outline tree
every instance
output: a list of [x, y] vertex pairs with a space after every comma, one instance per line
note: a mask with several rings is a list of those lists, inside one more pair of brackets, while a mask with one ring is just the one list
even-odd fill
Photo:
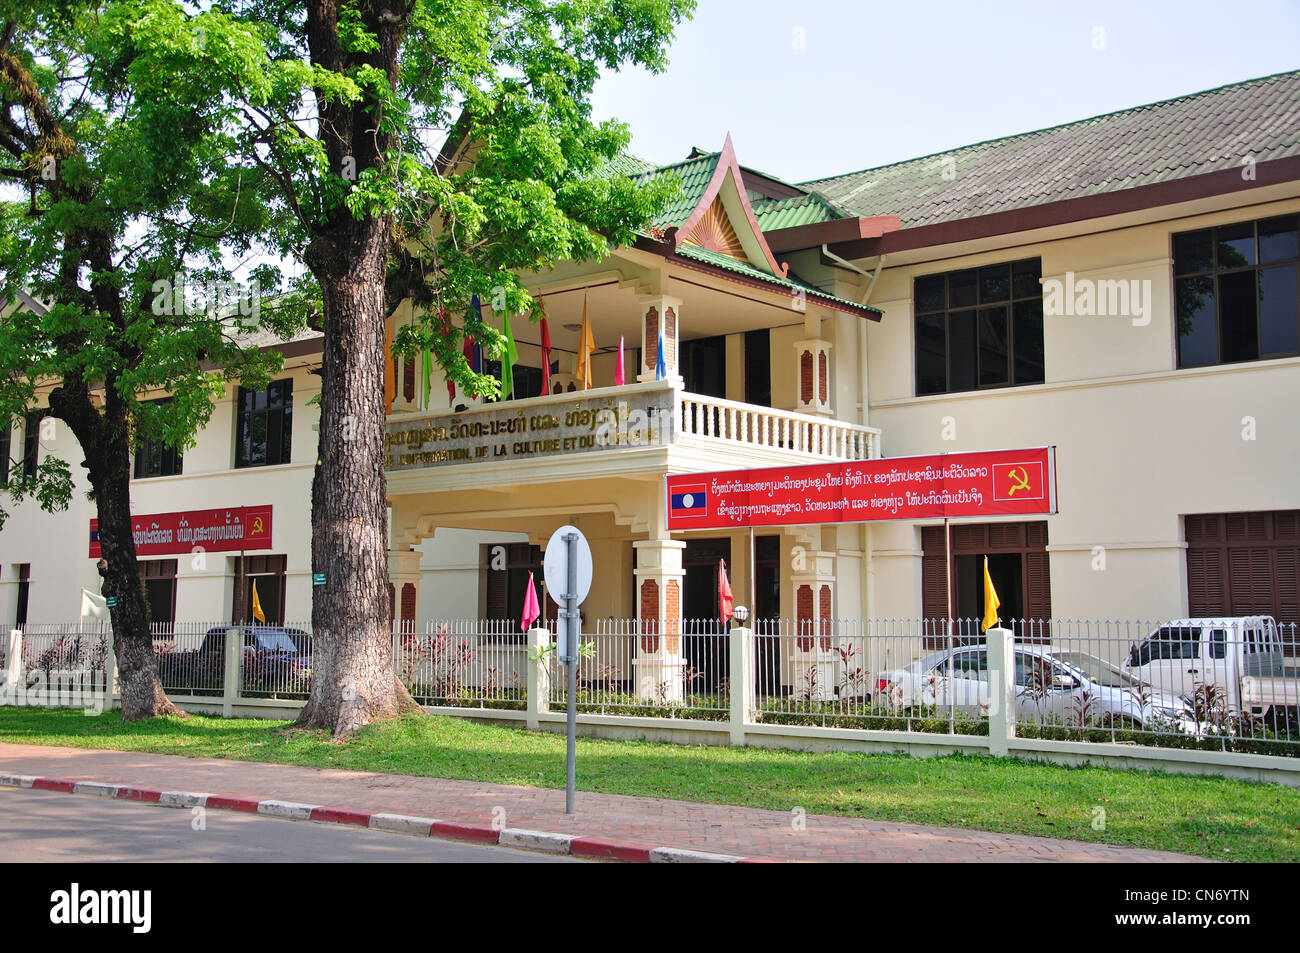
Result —
[[[242, 55], [235, 45], [194, 46], [194, 19], [175, 14], [142, 21], [129, 4], [85, 5], [4, 1], [0, 6], [0, 166], [0, 298], [15, 303], [24, 292], [49, 305], [44, 314], [9, 307], [0, 316], [0, 426], [36, 407], [47, 389], [49, 413], [76, 436], [99, 519], [104, 594], [117, 597], [111, 610], [125, 719], [177, 713], [159, 683], [130, 520], [131, 450], [143, 436], [179, 447], [190, 445], [229, 380], [260, 387], [281, 364], [280, 355], [244, 345], [241, 330], [265, 326], [287, 334], [300, 324], [304, 308], [295, 296], [264, 308], [260, 290], [275, 292], [280, 280], [277, 269], [265, 264], [251, 273], [250, 287], [231, 284], [231, 257], [257, 249], [261, 236], [279, 231], [276, 209], [261, 199], [267, 188], [262, 172], [229, 166], [206, 65]], [[47, 511], [66, 507], [74, 487], [68, 462], [47, 456], [33, 480], [18, 470], [4, 487], [15, 500], [35, 496]], [[171, 397], [163, 404], [145, 399], [159, 391]], [[154, 4], [153, 14], [167, 14], [170, 5]]]
[[[26, 259], [8, 283], [58, 300], [58, 315], [24, 353], [32, 369], [44, 354], [120, 354], [121, 362], [67, 358], [38, 370], [62, 378], [58, 402], [84, 446], [125, 447], [132, 422], [153, 426], [132, 385], [198, 387], [154, 376], [144, 382], [140, 334], [168, 333], [166, 322], [143, 321], [146, 282], [194, 257], [219, 276], [230, 248], [296, 257], [307, 265], [320, 295], [324, 341], [318, 461], [312, 491], [313, 571], [326, 573], [327, 585], [313, 588], [314, 667], [312, 693], [298, 723], [344, 736], [411, 703], [392, 670], [388, 621], [383, 373], [386, 320], [406, 297], [419, 306], [422, 325], [403, 331], [400, 348], [423, 350], [455, 380], [481, 393], [495, 394], [497, 383], [470, 371], [459, 344], [468, 333], [499, 354], [502, 335], [467, 308], [475, 293], [501, 311], [531, 312], [531, 302], [514, 273], [598, 255], [631, 239], [671, 192], [667, 183], [637, 184], [610, 165], [629, 140], [625, 126], [593, 121], [588, 100], [600, 69], [636, 64], [658, 71], [674, 26], [694, 7], [694, 0], [239, 0], [195, 8], [174, 0], [1, 2], [8, 40], [28, 37], [7, 101], [22, 106], [21, 124], [0, 129], [18, 164], [10, 171], [32, 191], [32, 221], [57, 268]], [[125, 514], [126, 469], [119, 459], [94, 487]], [[131, 223], [148, 223], [146, 250], [128, 265], [110, 252], [128, 241]], [[178, 331], [176, 345], [214, 361], [217, 341]], [[102, 425], [87, 411], [96, 380], [107, 382]], [[62, 170], [54, 187], [37, 180], [38, 165], [51, 157]], [[118, 587], [131, 581], [125, 557], [112, 570]], [[89, 136], [95, 130], [119, 134], [102, 147]], [[128, 552], [129, 540], [114, 536], [114, 552]], [[235, 355], [217, 361], [238, 370]]]
[[[500, 353], [502, 336], [467, 308], [476, 293], [501, 310], [531, 313], [531, 302], [514, 272], [604, 254], [610, 244], [627, 243], [670, 193], [666, 183], [639, 185], [608, 167], [629, 140], [625, 126], [593, 122], [588, 100], [600, 70], [630, 63], [658, 70], [674, 26], [693, 9], [695, 0], [310, 0], [302, 2], [231, 2], [225, 9], [263, 46], [227, 87], [238, 147], [231, 156], [270, 175], [295, 223], [282, 243], [297, 250], [321, 288], [324, 339], [318, 463], [312, 487], [313, 571], [326, 573], [327, 585], [314, 588], [312, 617], [316, 649], [311, 696], [297, 724], [327, 729], [340, 738], [411, 703], [393, 671], [388, 620], [383, 374], [386, 319], [406, 297], [418, 306], [423, 323], [402, 333], [400, 348], [429, 353], [454, 379], [483, 393], [495, 393], [497, 383], [470, 371], [459, 344], [467, 332]], [[449, 151], [468, 148], [467, 163], [437, 152], [444, 138]]]

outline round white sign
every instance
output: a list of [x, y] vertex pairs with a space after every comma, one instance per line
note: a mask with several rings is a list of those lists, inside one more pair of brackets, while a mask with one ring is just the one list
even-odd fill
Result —
[[[593, 575], [593, 561], [590, 546], [580, 530], [567, 524], [554, 532], [546, 545], [543, 557], [544, 577], [549, 597], [563, 609], [565, 592], [575, 592], [577, 604], [581, 604], [589, 594]], [[576, 579], [571, 590], [568, 586], [567, 573], [567, 543], [564, 537], [571, 533], [577, 534], [575, 560]]]

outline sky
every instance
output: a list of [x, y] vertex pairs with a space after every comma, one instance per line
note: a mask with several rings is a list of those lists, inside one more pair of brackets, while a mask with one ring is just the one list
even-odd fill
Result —
[[695, 145], [714, 152], [730, 132], [741, 163], [788, 181], [799, 182], [914, 158], [985, 140], [1030, 131], [1300, 67], [1300, 0], [1247, 0], [1208, 2], [971, 2], [847, 2], [843, 0], [700, 0], [695, 17], [677, 30], [667, 69], [657, 76], [641, 69], [603, 76], [592, 99], [596, 116], [630, 124], [633, 154], [662, 163], [678, 161]]

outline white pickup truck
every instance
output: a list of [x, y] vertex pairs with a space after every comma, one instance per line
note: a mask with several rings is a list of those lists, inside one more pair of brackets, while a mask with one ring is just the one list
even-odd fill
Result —
[[1123, 668], [1156, 691], [1187, 698], [1203, 685], [1213, 685], [1222, 692], [1227, 711], [1265, 718], [1272, 712], [1272, 720], [1300, 722], [1300, 675], [1287, 669], [1277, 625], [1272, 616], [1176, 619], [1162, 624], [1141, 642], [1133, 645]]

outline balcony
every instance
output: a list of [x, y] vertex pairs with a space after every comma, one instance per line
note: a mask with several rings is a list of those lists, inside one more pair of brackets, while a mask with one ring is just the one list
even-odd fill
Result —
[[689, 393], [667, 380], [475, 406], [461, 412], [399, 413], [388, 418], [386, 463], [390, 492], [412, 492], [424, 489], [480, 489], [488, 486], [604, 477], [703, 471], [871, 459], [880, 455], [880, 431], [829, 418], [792, 412]]

